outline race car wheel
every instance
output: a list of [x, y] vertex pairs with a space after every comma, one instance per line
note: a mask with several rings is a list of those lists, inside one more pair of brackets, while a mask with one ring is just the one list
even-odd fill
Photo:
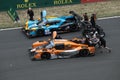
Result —
[[76, 31], [76, 26], [70, 26], [70, 29], [69, 29], [71, 32]]
[[79, 51], [79, 55], [85, 57], [83, 56], [88, 56], [89, 54], [89, 50], [87, 49], [83, 49]]
[[71, 32], [75, 31], [79, 31], [80, 29], [80, 27], [76, 25], [71, 25], [70, 27], [70, 31], [73, 31]]
[[44, 30], [43, 29], [39, 29], [37, 32], [38, 37], [39, 36], [43, 36], [44, 34]]
[[26, 34], [29, 39], [33, 37], [29, 34], [29, 31], [26, 31]]
[[42, 52], [41, 59], [46, 60], [50, 59], [51, 57], [50, 53], [46, 52], [44, 52], [43, 54]]

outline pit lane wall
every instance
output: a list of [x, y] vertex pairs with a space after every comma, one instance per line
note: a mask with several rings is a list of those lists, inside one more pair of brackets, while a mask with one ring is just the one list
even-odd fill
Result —
[[23, 9], [27, 9], [28, 7], [37, 8], [45, 7], [56, 6], [66, 5], [75, 4], [85, 3], [89, 2], [93, 2], [104, 1], [102, 0], [0, 0], [0, 11], [6, 11], [10, 9], [10, 8], [14, 8], [16, 10]]

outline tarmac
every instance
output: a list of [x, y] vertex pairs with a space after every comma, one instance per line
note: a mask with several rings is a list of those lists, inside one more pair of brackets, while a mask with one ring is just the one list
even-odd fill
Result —
[[[96, 54], [95, 56], [91, 57], [82, 57], [78, 58], [62, 59], [51, 60], [37, 61], [32, 61], [29, 59], [28, 52], [29, 47], [31, 47], [32, 43], [38, 40], [46, 40], [50, 38], [50, 36], [39, 37], [31, 39], [29, 39], [22, 33], [20, 29], [17, 29], [0, 31], [0, 80], [120, 80], [120, 36], [120, 19], [119, 17], [117, 18], [113, 18], [101, 20], [97, 21], [97, 24], [101, 25], [105, 32], [106, 32], [106, 36], [105, 38], [107, 41], [107, 46], [110, 47], [112, 52], [110, 53], [107, 52], [107, 50], [101, 49], [97, 49]], [[81, 35], [80, 32], [74, 32], [70, 33], [60, 34], [63, 38], [70, 39], [75, 38], [73, 37], [78, 37]], [[103, 51], [102, 53], [100, 52]]]

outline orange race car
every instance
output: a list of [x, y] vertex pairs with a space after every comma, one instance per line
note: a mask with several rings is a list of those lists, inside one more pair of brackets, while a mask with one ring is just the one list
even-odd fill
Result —
[[42, 41], [37, 41], [32, 44], [32, 49], [29, 49], [29, 53], [31, 60], [47, 59], [51, 59], [64, 58], [77, 57], [84, 56], [93, 55], [91, 56], [95, 55], [95, 47], [91, 46], [91, 47], [85, 44], [83, 44], [77, 43], [71, 40], [61, 39], [54, 39], [56, 40]]

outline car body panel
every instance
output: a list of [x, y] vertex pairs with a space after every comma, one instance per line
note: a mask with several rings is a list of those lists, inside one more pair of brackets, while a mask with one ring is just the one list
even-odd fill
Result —
[[[77, 27], [76, 22], [75, 24], [74, 16], [63, 16], [59, 17], [50, 17], [43, 21], [36, 20], [30, 21], [30, 20], [26, 22], [25, 26], [22, 28], [22, 31], [29, 36], [34, 36], [32, 37], [39, 35], [43, 34], [41, 35], [47, 35], [51, 34], [52, 30], [61, 31], [68, 31], [66, 30], [70, 27], [68, 26], [73, 26]], [[37, 31], [42, 29], [43, 31], [43, 33], [39, 34], [38, 32], [40, 31]], [[72, 21], [66, 21], [69, 19], [74, 20]]]
[[63, 39], [56, 39], [52, 42], [54, 42], [54, 46], [55, 47], [49, 48], [44, 47], [50, 43], [47, 41], [37, 41], [32, 44], [32, 49], [31, 50], [35, 49], [34, 52], [35, 53], [32, 53], [30, 50], [30, 54], [34, 54], [36, 54], [32, 57], [35, 59], [41, 59], [41, 55], [46, 52], [50, 54], [52, 59], [53, 59], [52, 55], [55, 55], [57, 57], [55, 58], [62, 57], [71, 57], [79, 54], [80, 50], [88, 50], [89, 52], [89, 54], [95, 54], [95, 47], [86, 45], [87, 44], [80, 44], [82, 43], [79, 44], [69, 40]]

